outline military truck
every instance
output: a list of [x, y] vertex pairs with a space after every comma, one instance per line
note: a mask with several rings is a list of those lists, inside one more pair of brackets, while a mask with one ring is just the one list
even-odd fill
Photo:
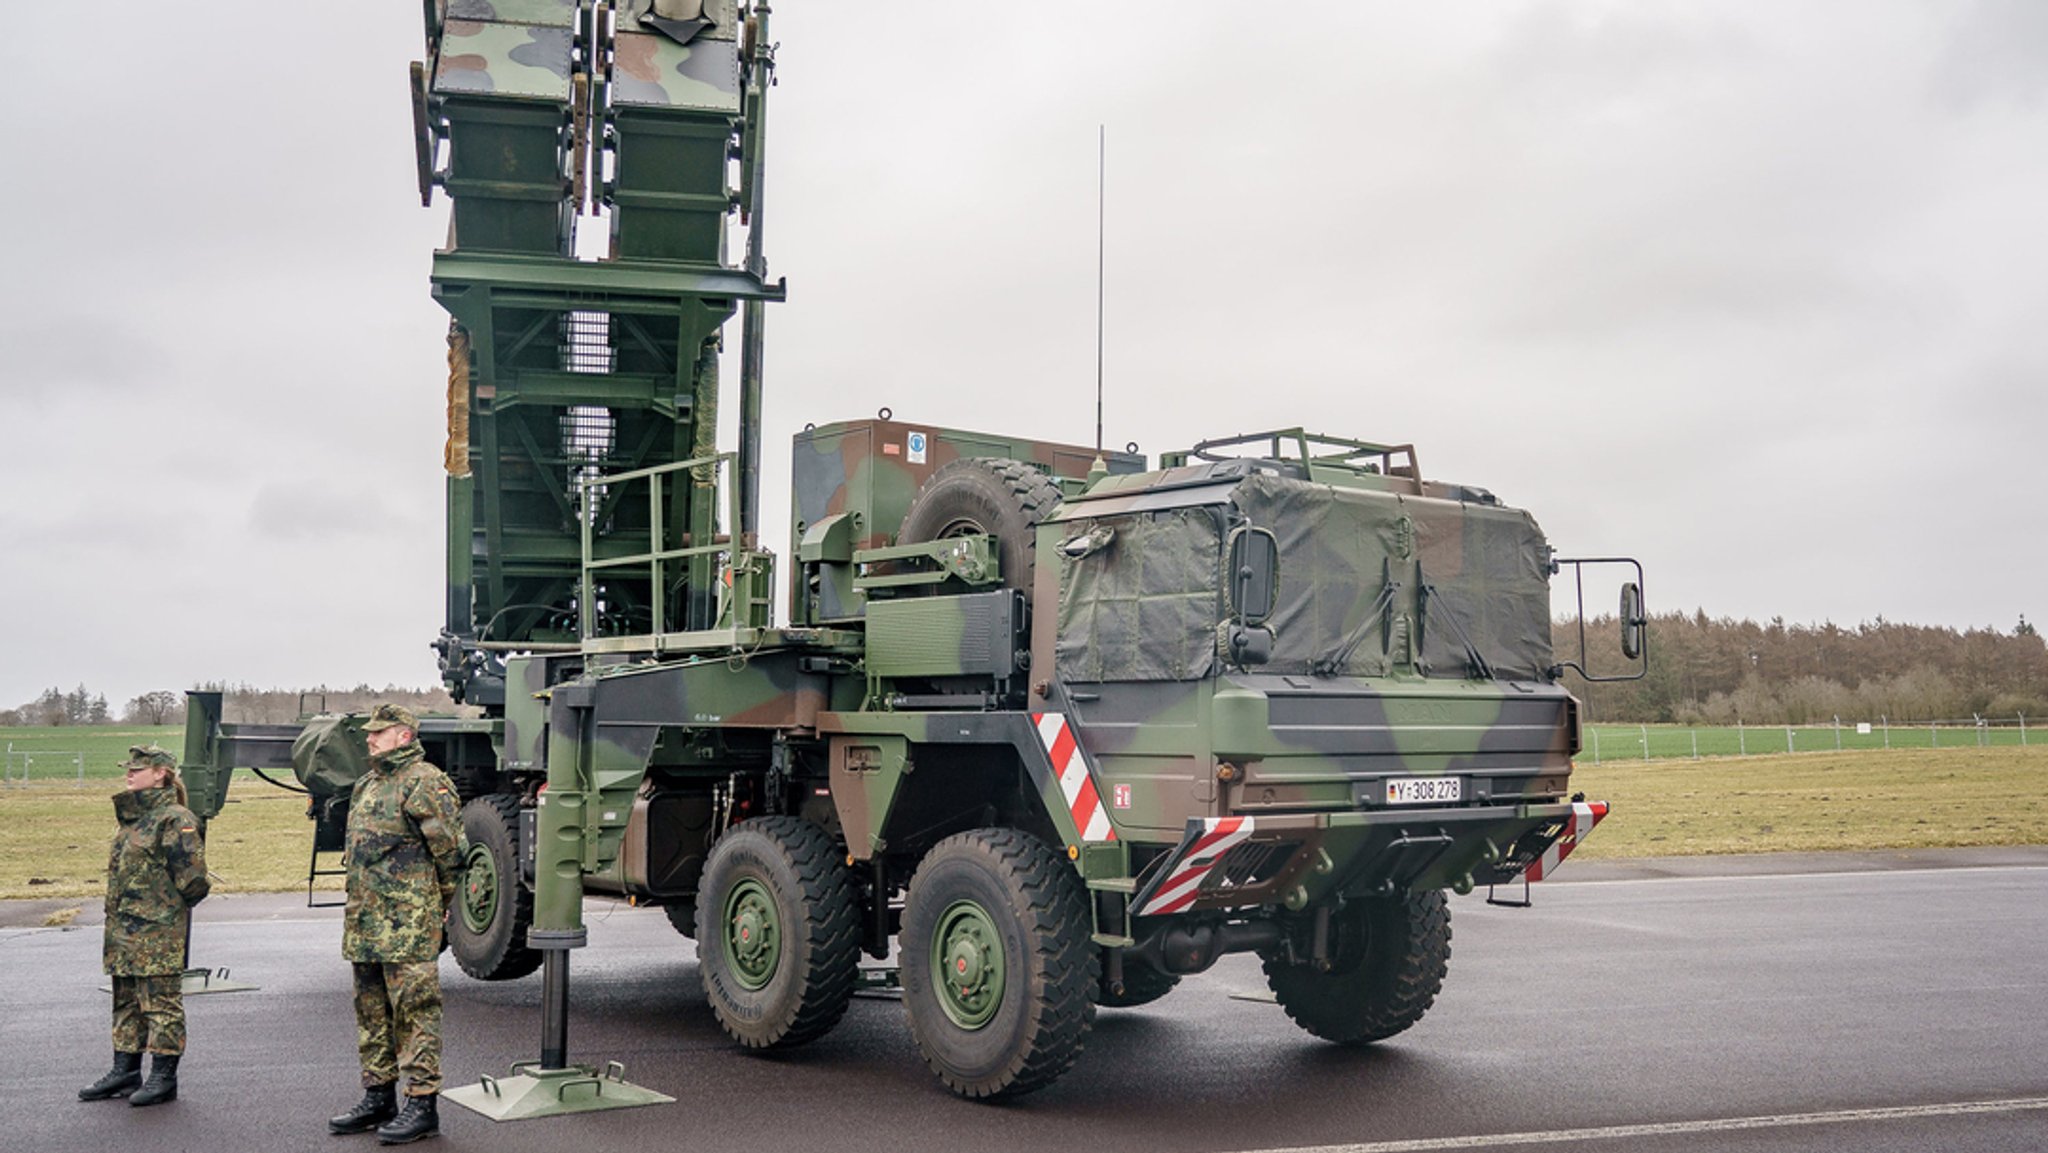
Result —
[[[470, 858], [449, 938], [462, 969], [488, 981], [544, 970], [542, 1070], [565, 1069], [569, 951], [584, 945], [586, 893], [661, 907], [695, 946], [704, 990], [724, 1031], [753, 1050], [797, 1046], [830, 1031], [878, 960], [894, 960], [917, 1048], [942, 1083], [967, 1098], [1004, 1098], [1047, 1086], [1076, 1062], [1097, 1008], [1145, 1005], [1230, 953], [1257, 953], [1281, 1009], [1310, 1034], [1345, 1045], [1387, 1039], [1423, 1017], [1445, 979], [1450, 937], [1447, 892], [1542, 879], [1607, 812], [1570, 787], [1580, 728], [1574, 701], [1551, 643], [1551, 580], [1560, 562], [1532, 518], [1481, 489], [1426, 477], [1414, 448], [1284, 430], [1210, 440], [1160, 457], [877, 417], [805, 428], [793, 438], [786, 624], [772, 619], [777, 557], [760, 546], [757, 509], [764, 303], [783, 296], [761, 257], [768, 5], [453, 0], [427, 4], [427, 61], [413, 69], [421, 196], [454, 199], [450, 246], [434, 257], [434, 296], [450, 313], [448, 626], [435, 644], [450, 691], [476, 715], [424, 719], [422, 739], [462, 792]], [[224, 725], [218, 698], [195, 693], [185, 759], [199, 806], [217, 813], [230, 769], [294, 766], [314, 794], [315, 846], [338, 847], [349, 779], [362, 768], [356, 717], [270, 727]], [[743, 311], [739, 449], [716, 451], [721, 328]], [[577, 260], [573, 235], [594, 208], [611, 236], [607, 260]], [[1626, 656], [1642, 657], [1640, 568], [1622, 600]], [[746, 259], [727, 263], [727, 216], [748, 224]]]

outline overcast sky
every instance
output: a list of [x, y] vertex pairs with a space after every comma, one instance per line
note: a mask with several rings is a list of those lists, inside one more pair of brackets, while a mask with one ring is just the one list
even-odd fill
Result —
[[[782, 68], [771, 111], [769, 259], [790, 290], [768, 325], [765, 523], [784, 524], [789, 436], [804, 424], [872, 415], [1086, 442], [1093, 434], [1096, 125], [1108, 131], [1107, 439], [1155, 454], [1205, 436], [1289, 425], [1416, 446], [1425, 474], [1483, 486], [1534, 512], [1563, 553], [1640, 556], [1653, 608], [1850, 625], [1875, 618], [1969, 628], [2048, 618], [2048, 466], [2048, 3], [1294, 3], [884, 4], [783, 0], [774, 9]], [[430, 684], [442, 605], [444, 315], [426, 282], [448, 209], [417, 207], [404, 71], [421, 54], [418, 3], [244, 3], [54, 7], [42, 33], [0, 39], [1, 218], [9, 228], [0, 287], [0, 707], [82, 682], [113, 700], [196, 682]]]

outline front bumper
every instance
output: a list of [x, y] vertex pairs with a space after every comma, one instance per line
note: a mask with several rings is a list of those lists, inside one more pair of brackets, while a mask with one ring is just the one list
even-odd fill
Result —
[[1276, 904], [1298, 910], [1334, 897], [1352, 898], [1449, 888], [1461, 891], [1525, 878], [1533, 882], [1549, 876], [1609, 811], [1605, 802], [1578, 802], [1190, 819], [1180, 843], [1141, 872], [1130, 906], [1134, 916], [1158, 916]]

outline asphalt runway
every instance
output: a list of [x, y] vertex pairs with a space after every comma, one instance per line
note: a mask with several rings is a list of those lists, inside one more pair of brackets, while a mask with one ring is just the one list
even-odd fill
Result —
[[[438, 1148], [727, 1150], [736, 1146], [884, 1153], [1075, 1148], [1150, 1151], [1511, 1149], [1971, 1151], [2048, 1149], [2048, 850], [1570, 865], [1578, 879], [1538, 885], [1533, 910], [1490, 908], [1476, 896], [1453, 900], [1454, 950], [1447, 988], [1423, 1023], [1390, 1043], [1350, 1052], [1299, 1033], [1268, 999], [1255, 959], [1232, 957], [1145, 1009], [1102, 1012], [1080, 1064], [1053, 1088], [1004, 1106], [963, 1103], [943, 1091], [919, 1061], [898, 1001], [861, 997], [835, 1033], [790, 1055], [750, 1056], [726, 1041], [700, 995], [693, 951], [657, 911], [593, 906], [590, 946], [574, 954], [570, 1043], [573, 1060], [625, 1062], [629, 1079], [678, 1098], [676, 1104], [505, 1125], [445, 1104]], [[178, 1101], [151, 1109], [75, 1101], [75, 1090], [105, 1070], [109, 1045], [96, 909], [72, 929], [0, 928], [1, 1149], [68, 1153], [111, 1149], [242, 1151], [374, 1147], [374, 1137], [331, 1138], [323, 1122], [358, 1096], [347, 968], [339, 956], [339, 915], [288, 896], [227, 896], [203, 904], [193, 958], [261, 989], [188, 998], [191, 1042]], [[451, 1086], [537, 1055], [539, 977], [482, 985], [444, 961], [448, 1076]], [[0, 924], [39, 920], [37, 909], [15, 902]]]

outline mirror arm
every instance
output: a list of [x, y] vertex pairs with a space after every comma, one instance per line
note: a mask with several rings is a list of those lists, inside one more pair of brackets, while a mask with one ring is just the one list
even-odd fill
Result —
[[[1634, 660], [1635, 668], [1631, 673], [1615, 676], [1593, 676], [1588, 672], [1585, 601], [1583, 579], [1585, 565], [1620, 564], [1633, 567], [1639, 596], [1643, 583], [1643, 567], [1637, 559], [1625, 557], [1589, 557], [1585, 558], [1553, 558], [1553, 571], [1561, 571], [1564, 566], [1573, 566], [1575, 575], [1575, 597], [1578, 608], [1577, 628], [1579, 639], [1579, 660], [1558, 662], [1558, 669], [1571, 669], [1589, 683], [1609, 683], [1639, 680], [1647, 676], [1648, 640], [1646, 600], [1642, 601], [1643, 642], [1640, 656]], [[1618, 625], [1625, 630], [1629, 622], [1621, 621]]]

